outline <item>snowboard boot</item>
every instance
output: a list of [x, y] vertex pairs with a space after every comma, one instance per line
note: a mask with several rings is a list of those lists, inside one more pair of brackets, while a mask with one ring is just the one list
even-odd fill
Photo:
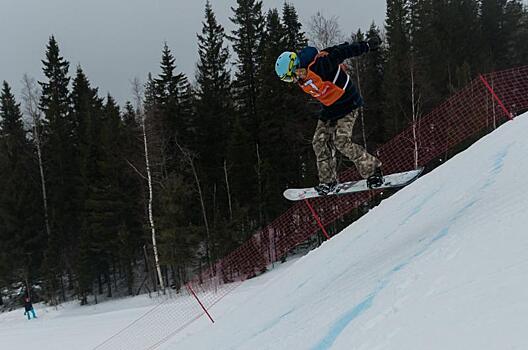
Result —
[[336, 189], [337, 185], [337, 181], [331, 181], [333, 182], [325, 183], [321, 183], [313, 188], [318, 192], [318, 194], [322, 196], [325, 196], [332, 192]]
[[383, 175], [380, 167], [377, 167], [372, 175], [367, 178], [367, 186], [368, 188], [373, 189], [379, 187], [383, 184]]

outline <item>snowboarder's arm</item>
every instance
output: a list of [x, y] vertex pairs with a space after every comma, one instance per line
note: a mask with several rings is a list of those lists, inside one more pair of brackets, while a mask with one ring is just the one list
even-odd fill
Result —
[[342, 63], [345, 59], [353, 57], [359, 56], [369, 51], [369, 46], [367, 42], [362, 41], [360, 42], [355, 42], [351, 44], [347, 42], [334, 46], [322, 50], [328, 53], [328, 59], [332, 61], [332, 63], [337, 65]]

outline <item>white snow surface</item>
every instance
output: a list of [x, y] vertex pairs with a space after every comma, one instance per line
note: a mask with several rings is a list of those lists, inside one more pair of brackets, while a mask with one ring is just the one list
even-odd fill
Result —
[[[160, 349], [224, 350], [231, 349], [263, 350], [268, 349], [348, 350], [409, 349], [443, 350], [448, 349], [528, 349], [528, 192], [525, 184], [528, 178], [528, 114], [504, 125], [443, 165], [390, 197], [342, 232], [305, 256], [272, 272], [244, 283], [210, 310], [216, 323], [202, 317], [169, 340]], [[90, 349], [148, 310], [152, 303], [143, 296], [86, 307], [68, 305], [62, 310], [45, 309], [38, 320], [26, 321], [20, 311], [0, 315], [0, 349]]]

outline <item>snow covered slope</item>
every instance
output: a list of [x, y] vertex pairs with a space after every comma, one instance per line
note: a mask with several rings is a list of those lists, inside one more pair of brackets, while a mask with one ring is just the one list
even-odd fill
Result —
[[528, 189], [528, 115], [523, 115], [506, 124], [445, 164], [385, 201], [346, 230], [300, 260], [244, 302], [218, 317], [215, 324], [188, 331], [183, 339], [180, 335], [162, 349], [312, 349], [369, 349], [528, 349]]
[[[528, 180], [528, 114], [506, 124], [445, 164], [398, 192], [341, 233], [297, 261], [244, 283], [211, 309], [215, 324], [202, 317], [162, 345], [160, 349], [224, 350], [229, 349], [264, 350], [385, 349], [418, 350], [528, 349], [528, 191], [525, 184]], [[152, 302], [143, 296], [86, 307], [68, 305], [60, 311], [36, 309], [42, 317], [31, 321], [24, 320], [22, 310], [0, 315], [0, 349], [73, 349], [78, 350], [91, 349], [152, 308]], [[144, 331], [144, 338], [153, 337], [155, 325]], [[126, 350], [140, 348], [125, 345]], [[171, 309], [155, 311], [169, 313]]]

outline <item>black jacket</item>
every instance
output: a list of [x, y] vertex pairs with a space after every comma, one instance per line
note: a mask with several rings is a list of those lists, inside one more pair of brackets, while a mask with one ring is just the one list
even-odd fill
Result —
[[[312, 65], [311, 70], [320, 76], [324, 81], [333, 81], [339, 66], [345, 59], [361, 55], [369, 51], [368, 43], [364, 42], [358, 42], [350, 44], [346, 43], [324, 49], [329, 55], [318, 57], [315, 63]], [[351, 78], [342, 97], [330, 106], [323, 106], [319, 118], [324, 121], [340, 119], [359, 107], [363, 106], [363, 100]], [[309, 46], [302, 49], [298, 54], [300, 62], [300, 68], [307, 68], [309, 64], [313, 61], [318, 52], [316, 48]], [[344, 86], [344, 82], [343, 84], [339, 86]]]
[[26, 312], [27, 312], [33, 309], [33, 307], [31, 301], [27, 302], [28, 301], [24, 301], [24, 307]]

